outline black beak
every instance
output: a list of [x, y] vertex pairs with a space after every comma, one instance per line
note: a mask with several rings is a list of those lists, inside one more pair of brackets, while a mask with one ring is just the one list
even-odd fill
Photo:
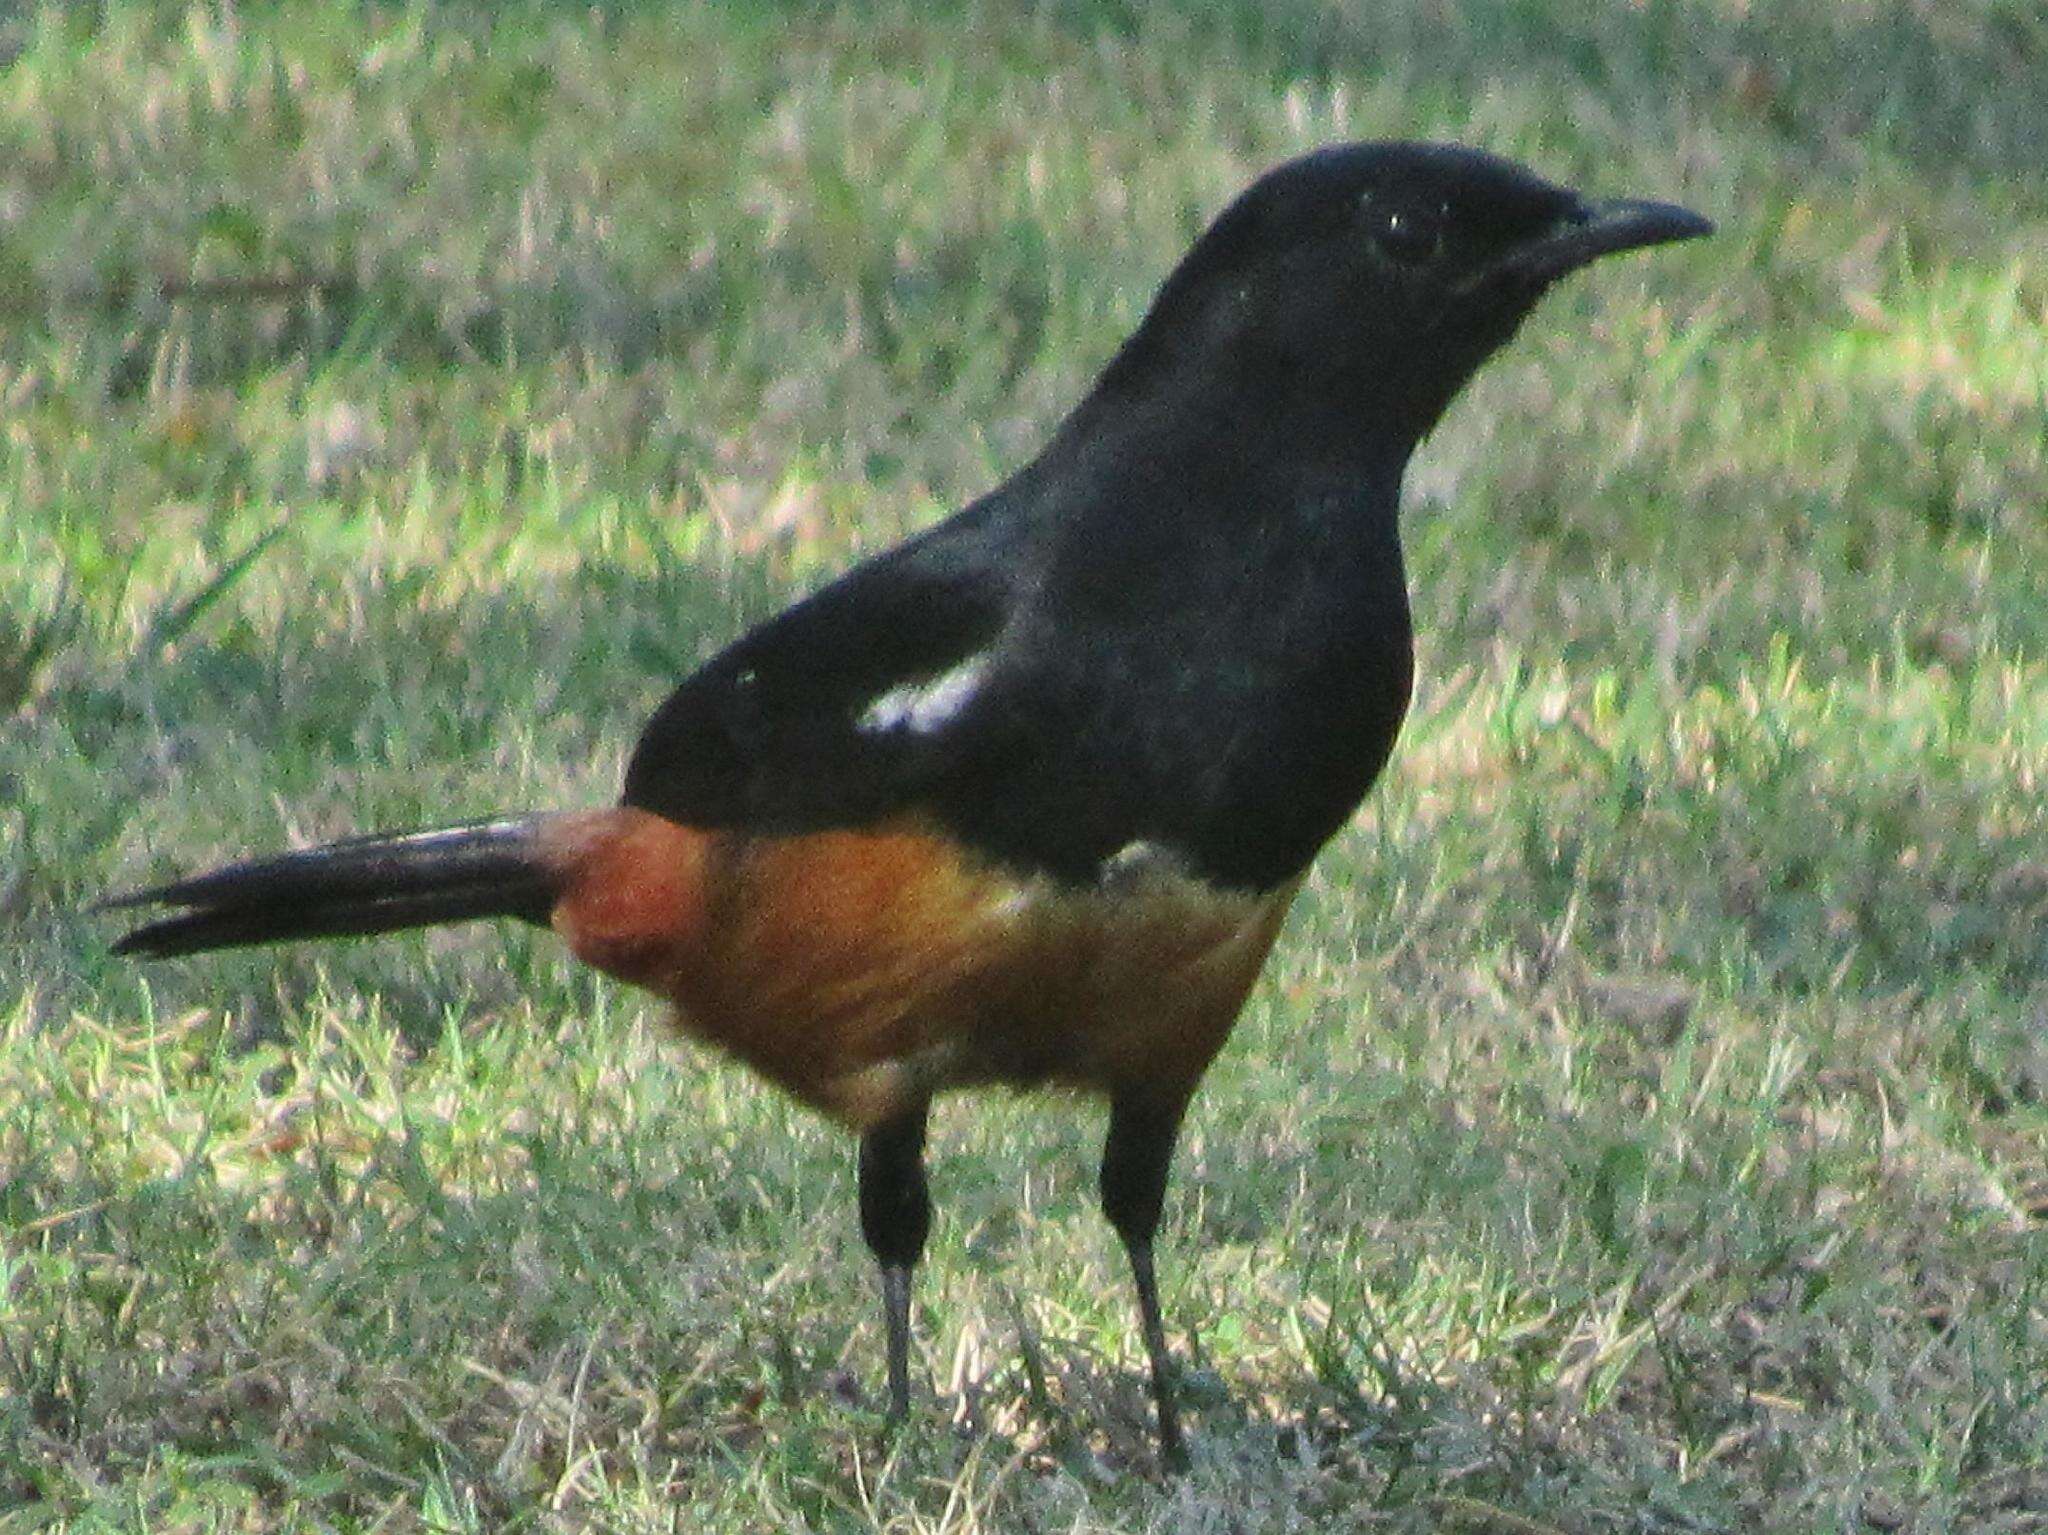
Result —
[[1674, 204], [1632, 199], [1581, 202], [1543, 234], [1521, 244], [1493, 264], [1483, 276], [1544, 284], [1602, 256], [1710, 235], [1716, 226], [1703, 216]]

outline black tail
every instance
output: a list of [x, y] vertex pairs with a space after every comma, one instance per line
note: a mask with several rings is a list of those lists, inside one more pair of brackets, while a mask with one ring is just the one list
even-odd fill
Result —
[[474, 918], [511, 916], [546, 924], [559, 880], [540, 847], [539, 829], [553, 817], [535, 816], [404, 834], [360, 837], [297, 852], [234, 863], [186, 879], [109, 899], [102, 909], [155, 905], [184, 908], [125, 934], [113, 947], [116, 954], [162, 958], [220, 948], [305, 938], [372, 934]]

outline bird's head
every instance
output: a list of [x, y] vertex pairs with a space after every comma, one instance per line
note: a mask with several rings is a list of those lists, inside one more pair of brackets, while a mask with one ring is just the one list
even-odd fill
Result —
[[1508, 338], [1554, 280], [1602, 256], [1710, 233], [1710, 221], [1671, 203], [1589, 198], [1492, 154], [1451, 145], [1363, 142], [1330, 147], [1291, 160], [1258, 179], [1217, 218], [1178, 265], [1104, 383], [1141, 385], [1146, 373], [1200, 379], [1268, 412], [1288, 398], [1308, 404], [1321, 416], [1356, 414], [1361, 426], [1413, 442], [1426, 433], [1473, 371]]

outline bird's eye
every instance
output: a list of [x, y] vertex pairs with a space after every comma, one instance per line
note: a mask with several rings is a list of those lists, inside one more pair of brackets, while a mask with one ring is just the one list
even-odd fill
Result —
[[1419, 265], [1429, 261], [1440, 253], [1442, 245], [1442, 226], [1440, 220], [1412, 209], [1391, 209], [1380, 212], [1375, 233], [1377, 244], [1392, 259], [1404, 265]]

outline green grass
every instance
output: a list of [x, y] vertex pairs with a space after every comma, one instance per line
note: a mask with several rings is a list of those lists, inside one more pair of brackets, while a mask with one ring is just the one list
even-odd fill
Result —
[[[2048, 102], [2048, 30], [2031, 0], [1429, 5], [1402, 19], [1293, 1], [952, 7], [154, 7], [123, 1], [0, 18], [0, 1112], [0, 1530], [2033, 1531], [2048, 1529]], [[779, 601], [985, 487], [1028, 452], [1110, 351], [1194, 229], [1261, 166], [1344, 136], [1440, 136], [1482, 144], [1603, 192], [1673, 196], [1723, 221], [1714, 242], [1599, 268], [1557, 295], [1424, 450], [1406, 514], [1426, 681], [1401, 752], [1373, 803], [1324, 856], [1186, 1137], [1163, 1253], [1172, 1330], [1195, 1340], [1192, 1476], [1158, 1483], [1121, 1259], [1091, 1203], [1096, 1111], [1061, 1101], [959, 1100], [937, 1122], [938, 1229], [920, 1293], [918, 1370], [936, 1392], [893, 1447], [878, 1436], [879, 1319], [842, 1141], [729, 1069], [667, 1042], [647, 1004], [571, 968], [543, 935], [477, 930], [141, 968], [108, 960], [91, 897], [222, 853], [355, 829], [610, 797], [636, 726], [679, 672]]]

